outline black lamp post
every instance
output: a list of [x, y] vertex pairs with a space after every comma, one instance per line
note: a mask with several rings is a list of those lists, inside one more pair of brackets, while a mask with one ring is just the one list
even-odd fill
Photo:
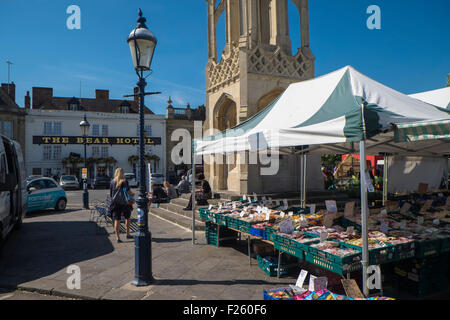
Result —
[[[84, 120], [80, 123], [80, 127], [84, 141], [84, 158], [85, 162], [84, 167], [87, 171], [87, 149], [86, 138], [87, 138], [89, 134], [90, 124], [87, 120], [86, 115], [84, 115]], [[89, 208], [89, 195], [87, 187], [87, 177], [85, 178], [83, 182], [83, 191], [84, 189], [83, 196], [83, 208], [88, 210]]]
[[139, 89], [138, 97], [139, 95], [139, 196], [136, 201], [138, 209], [138, 231], [135, 237], [135, 278], [132, 284], [136, 286], [146, 286], [154, 282], [152, 274], [152, 267], [151, 234], [149, 230], [148, 213], [148, 207], [149, 201], [147, 194], [145, 158], [144, 122], [145, 124], [144, 111], [144, 99], [145, 95], [157, 94], [159, 93], [145, 93], [146, 81], [145, 82], [144, 71], [149, 71], [157, 41], [154, 35], [150, 32], [145, 24], [146, 20], [142, 15], [142, 11], [139, 8], [139, 13], [138, 26], [131, 31], [127, 41], [130, 47], [133, 63], [139, 79], [137, 85]]

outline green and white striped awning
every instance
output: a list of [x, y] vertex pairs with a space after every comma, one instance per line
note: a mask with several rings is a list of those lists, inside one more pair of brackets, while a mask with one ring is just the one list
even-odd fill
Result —
[[428, 140], [446, 139], [450, 139], [450, 120], [442, 120], [440, 121], [434, 121], [417, 123], [407, 124], [397, 124], [395, 132], [395, 142], [408, 142]]

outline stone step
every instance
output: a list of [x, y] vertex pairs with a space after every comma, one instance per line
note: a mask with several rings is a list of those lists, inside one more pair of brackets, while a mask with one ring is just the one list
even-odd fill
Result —
[[[162, 208], [168, 211], [181, 215], [188, 217], [192, 217], [192, 210], [188, 211], [183, 209], [188, 205], [180, 205], [173, 203], [163, 203], [165, 204], [160, 204], [160, 208]], [[196, 214], [196, 218], [199, 219], [200, 219], [198, 208], [197, 207]]]
[[[169, 211], [161, 207], [157, 208], [150, 208], [149, 213], [157, 216], [186, 228], [192, 230], [192, 218], [189, 218], [186, 216]], [[198, 231], [204, 231], [205, 229], [205, 223], [198, 218], [199, 219], [196, 218], [195, 226], [195, 230]]]
[[[187, 206], [189, 202], [189, 198], [180, 197], [180, 198], [173, 199], [172, 198], [171, 203], [186, 207]], [[209, 204], [216, 205], [221, 201], [225, 201], [226, 200], [216, 199], [209, 199], [208, 202]]]

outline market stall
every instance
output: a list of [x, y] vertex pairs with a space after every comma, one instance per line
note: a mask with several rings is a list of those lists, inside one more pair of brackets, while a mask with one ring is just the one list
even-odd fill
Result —
[[437, 106], [441, 108], [445, 108], [450, 109], [450, 87], [440, 89], [409, 95], [411, 97], [422, 101], [432, 105]]
[[[374, 154], [385, 153], [403, 155], [442, 155], [450, 153], [450, 111], [440, 109], [391, 89], [363, 75], [351, 67], [348, 66], [330, 74], [311, 80], [290, 85], [282, 95], [264, 110], [236, 127], [219, 134], [194, 141], [194, 154], [198, 155], [225, 154], [249, 150], [254, 151], [270, 149], [278, 149], [295, 154], [315, 154], [332, 153], [352, 154], [360, 152], [360, 172], [366, 172], [366, 163], [365, 159], [367, 152]], [[366, 283], [366, 272], [369, 262], [368, 207], [367, 196], [368, 180], [365, 174], [361, 174], [361, 213], [362, 253], [363, 283]], [[363, 291], [367, 295], [367, 287]]]

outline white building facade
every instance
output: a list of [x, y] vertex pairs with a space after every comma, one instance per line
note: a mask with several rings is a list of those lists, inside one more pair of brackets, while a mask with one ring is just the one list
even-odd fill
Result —
[[[89, 135], [87, 140], [88, 181], [99, 176], [107, 176], [112, 177], [116, 168], [120, 167], [124, 169], [126, 173], [137, 173], [139, 150], [139, 114], [129, 114], [58, 110], [28, 110], [25, 122], [26, 152], [26, 169], [27, 175], [59, 176], [64, 175], [74, 175], [80, 178], [82, 168], [84, 168], [84, 142], [79, 125], [85, 114], [90, 125]], [[146, 162], [151, 164], [152, 173], [166, 174], [166, 120], [164, 115], [147, 115], [145, 118], [146, 150]]]

